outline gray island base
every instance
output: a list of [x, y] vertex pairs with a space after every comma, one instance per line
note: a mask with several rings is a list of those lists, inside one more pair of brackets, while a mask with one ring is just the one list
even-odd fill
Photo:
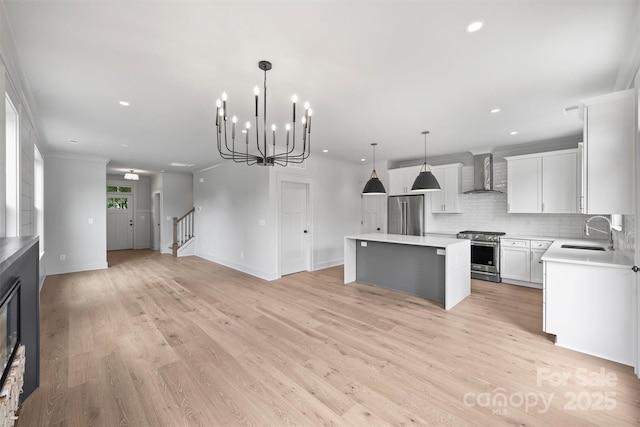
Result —
[[411, 236], [373, 233], [345, 237], [345, 255], [344, 278], [345, 284], [357, 281], [400, 291], [437, 301], [443, 302], [445, 310], [449, 310], [470, 294], [470, 244], [469, 240], [424, 236]]

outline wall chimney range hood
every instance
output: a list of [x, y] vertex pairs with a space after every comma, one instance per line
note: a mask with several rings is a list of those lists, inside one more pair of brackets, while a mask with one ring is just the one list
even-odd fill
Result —
[[494, 185], [493, 178], [493, 155], [490, 153], [475, 155], [474, 158], [474, 190], [464, 192], [464, 194], [491, 193], [501, 193], [500, 191], [494, 190], [493, 185]]

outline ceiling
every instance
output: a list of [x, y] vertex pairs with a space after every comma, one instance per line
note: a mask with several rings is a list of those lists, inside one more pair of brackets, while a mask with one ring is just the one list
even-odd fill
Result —
[[[576, 114], [563, 115], [563, 108], [577, 105], [581, 99], [613, 91], [621, 64], [630, 53], [629, 42], [638, 11], [638, 0], [472, 1], [155, 1], [4, 1], [33, 105], [43, 151], [83, 154], [110, 158], [109, 172], [133, 169], [146, 174], [168, 171], [198, 170], [222, 161], [215, 148], [215, 101], [224, 90], [229, 94], [229, 113], [238, 115], [242, 124], [253, 115], [253, 87], [263, 85], [263, 75], [256, 62], [265, 58], [274, 64], [268, 75], [268, 120], [281, 126], [291, 116], [291, 94], [296, 93], [301, 101], [309, 100], [313, 109], [312, 156], [330, 156], [358, 163], [371, 155], [369, 143], [378, 142], [377, 158], [391, 160], [418, 158], [424, 154], [422, 130], [428, 130], [428, 156], [465, 152], [487, 152], [503, 146], [580, 135], [582, 124]], [[483, 20], [483, 30], [467, 33], [468, 23]], [[173, 162], [195, 165], [185, 168], [168, 166]]]

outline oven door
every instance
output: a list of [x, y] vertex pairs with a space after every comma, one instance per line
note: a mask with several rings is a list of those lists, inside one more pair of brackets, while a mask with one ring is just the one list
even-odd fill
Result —
[[495, 242], [483, 242], [471, 241], [471, 270], [480, 271], [490, 273], [499, 273], [499, 243]]

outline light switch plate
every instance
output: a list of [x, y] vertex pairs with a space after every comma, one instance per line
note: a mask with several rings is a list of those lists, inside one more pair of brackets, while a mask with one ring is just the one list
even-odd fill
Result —
[[367, 243], [369, 242], [363, 241], [360, 242], [362, 248], [363, 247], [367, 247]]

